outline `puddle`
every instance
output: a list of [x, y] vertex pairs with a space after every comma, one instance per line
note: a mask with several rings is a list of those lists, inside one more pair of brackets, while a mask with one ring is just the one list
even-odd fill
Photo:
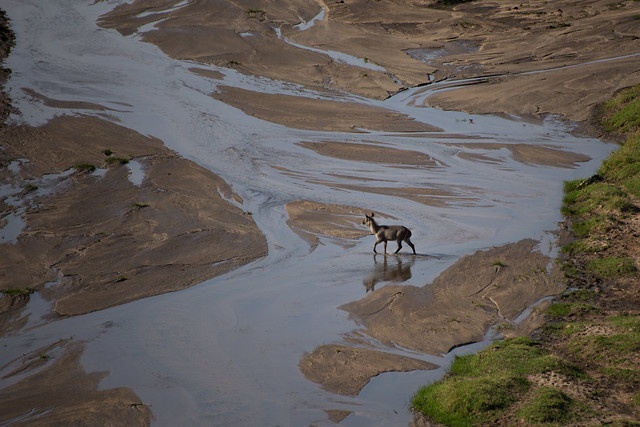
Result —
[[[82, 362], [89, 372], [109, 371], [100, 387], [131, 387], [153, 410], [156, 423], [165, 425], [305, 425], [327, 423], [325, 409], [350, 409], [355, 412], [340, 425], [364, 425], [373, 419], [380, 425], [396, 425], [409, 416], [405, 401], [432, 373], [386, 374], [377, 378], [355, 399], [332, 395], [304, 378], [297, 367], [300, 358], [320, 344], [339, 342], [355, 325], [338, 307], [367, 295], [367, 282], [379, 287], [393, 282], [423, 287], [460, 257], [481, 249], [529, 238], [547, 241], [558, 220], [563, 181], [591, 175], [614, 146], [572, 135], [568, 126], [549, 119], [542, 123], [425, 108], [424, 100], [443, 85], [409, 89], [383, 101], [358, 98], [357, 102], [386, 108], [440, 128], [442, 132], [403, 133], [367, 132], [362, 134], [298, 130], [256, 119], [209, 96], [219, 84], [265, 93], [322, 98], [327, 96], [293, 85], [199, 64], [224, 77], [218, 80], [192, 73], [193, 62], [170, 60], [155, 46], [95, 26], [97, 18], [121, 2], [9, 0], [7, 7], [18, 41], [6, 65], [14, 71], [7, 87], [20, 114], [12, 119], [39, 126], [61, 111], [32, 100], [24, 89], [33, 89], [51, 99], [99, 104], [111, 109], [110, 118], [121, 125], [163, 140], [168, 147], [214, 172], [230, 184], [267, 238], [270, 252], [266, 258], [187, 290], [150, 298], [82, 316], [41, 323], [36, 313], [27, 332], [0, 339], [0, 364], [41, 345], [71, 336], [87, 342]], [[286, 226], [286, 204], [297, 199], [354, 206], [390, 213], [412, 230], [417, 252], [428, 255], [411, 261], [388, 259], [386, 270], [381, 259], [373, 259], [371, 235], [348, 246], [323, 238], [315, 250]], [[437, 168], [397, 168], [392, 165], [326, 157], [297, 145], [302, 142], [376, 143], [438, 159]], [[517, 161], [505, 145], [534, 144], [591, 157], [573, 168], [529, 164]], [[434, 205], [399, 196], [392, 190], [410, 187], [439, 189], [456, 195], [455, 203]], [[340, 53], [322, 51], [328, 56], [362, 68], [378, 66]], [[144, 164], [130, 161], [129, 178], [135, 186], [144, 181]], [[70, 113], [101, 115], [95, 110], [69, 109]], [[45, 309], [43, 301], [35, 302], [33, 314]], [[475, 351], [486, 343], [453, 351]], [[355, 181], [363, 183], [364, 190], [350, 188]], [[429, 56], [437, 52], [412, 52]], [[473, 141], [486, 145], [474, 148]]]
[[126, 165], [129, 171], [128, 178], [131, 183], [136, 186], [140, 187], [145, 177], [144, 166], [140, 161], [134, 160], [130, 160]]
[[12, 244], [16, 243], [19, 235], [20, 235], [26, 224], [23, 218], [23, 212], [20, 210], [0, 217], [0, 243], [5, 244], [5, 243]]

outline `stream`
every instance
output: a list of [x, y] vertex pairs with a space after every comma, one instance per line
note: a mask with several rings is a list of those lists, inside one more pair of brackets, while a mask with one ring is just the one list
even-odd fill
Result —
[[[11, 120], [38, 126], [62, 111], [33, 100], [32, 92], [57, 100], [98, 104], [110, 108], [109, 118], [140, 133], [160, 138], [168, 147], [222, 177], [243, 199], [243, 205], [268, 239], [267, 257], [191, 288], [76, 317], [51, 321], [42, 319], [50, 310], [48, 303], [35, 295], [29, 306], [31, 322], [20, 333], [0, 339], [0, 365], [38, 347], [72, 336], [87, 343], [81, 360], [87, 372], [108, 371], [101, 388], [131, 387], [153, 411], [155, 425], [213, 425], [276, 426], [330, 425], [325, 409], [352, 411], [340, 426], [407, 425], [412, 418], [407, 404], [417, 388], [442, 376], [454, 355], [475, 352], [490, 341], [460, 347], [446, 355], [418, 355], [400, 348], [385, 349], [441, 365], [437, 371], [383, 374], [374, 378], [357, 397], [333, 395], [303, 377], [298, 368], [299, 358], [319, 345], [342, 341], [344, 335], [358, 327], [339, 306], [366, 296], [364, 282], [377, 268], [371, 252], [372, 236], [348, 244], [326, 237], [314, 248], [287, 227], [285, 204], [298, 200], [340, 204], [391, 213], [412, 230], [418, 256], [411, 265], [411, 277], [402, 284], [424, 286], [459, 258], [479, 250], [528, 238], [541, 241], [541, 250], [551, 255], [562, 195], [562, 181], [591, 175], [614, 147], [595, 139], [572, 136], [570, 126], [549, 118], [539, 124], [513, 117], [479, 116], [424, 107], [424, 102], [437, 84], [406, 90], [382, 101], [352, 96], [348, 100], [389, 109], [444, 129], [440, 132], [411, 133], [366, 131], [361, 133], [323, 132], [294, 129], [255, 118], [210, 97], [218, 84], [267, 93], [320, 98], [329, 96], [270, 79], [241, 74], [235, 70], [171, 59], [155, 46], [96, 26], [97, 19], [120, 3], [68, 0], [2, 0], [18, 40], [6, 64], [13, 72], [7, 88], [19, 112]], [[329, 158], [295, 144], [301, 141], [377, 142], [385, 146], [421, 152], [436, 160], [437, 168], [399, 168], [392, 165]], [[588, 156], [593, 159], [570, 168], [545, 166], [516, 161], [509, 149], [489, 149], [488, 144], [535, 144]], [[433, 206], [387, 195], [339, 189], [340, 184], [353, 184], [353, 176], [390, 186], [431, 188], [453, 194], [444, 204]], [[220, 81], [188, 71], [195, 66], [222, 73]], [[144, 180], [144, 169], [135, 163], [129, 166], [134, 184]], [[96, 110], [68, 110], [69, 114], [105, 115]], [[21, 378], [0, 380], [3, 388]]]

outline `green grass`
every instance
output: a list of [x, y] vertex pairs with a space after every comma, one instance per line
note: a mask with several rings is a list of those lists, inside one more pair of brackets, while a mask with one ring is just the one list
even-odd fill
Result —
[[492, 422], [500, 414], [528, 392], [530, 385], [527, 376], [551, 371], [560, 372], [572, 377], [579, 377], [583, 375], [581, 371], [545, 351], [535, 342], [527, 338], [516, 338], [495, 343], [487, 349], [477, 354], [455, 358], [449, 374], [445, 380], [420, 389], [412, 398], [412, 406], [436, 422], [452, 426], [468, 426]]
[[581, 406], [563, 392], [552, 387], [541, 387], [533, 392], [533, 396], [518, 412], [518, 416], [522, 419], [530, 423], [537, 424], [560, 423], [567, 423], [578, 419], [580, 410], [576, 410]]
[[591, 260], [587, 264], [587, 270], [603, 278], [618, 277], [634, 273], [638, 270], [635, 265], [635, 261], [631, 258], [621, 257], [605, 257]]
[[89, 173], [94, 171], [96, 170], [96, 166], [92, 164], [88, 163], [80, 163], [73, 166], [76, 170]]
[[596, 307], [590, 304], [582, 302], [578, 303], [568, 302], [559, 302], [553, 304], [549, 306], [546, 313], [551, 316], [556, 317], [568, 317], [580, 315], [596, 310]]
[[118, 164], [123, 165], [129, 163], [130, 160], [126, 158], [120, 157], [109, 156], [108, 158], [107, 156], [106, 163], [109, 165], [114, 165]]
[[631, 209], [633, 205], [629, 202], [628, 197], [625, 192], [616, 185], [604, 182], [599, 182], [583, 185], [584, 180], [565, 181], [564, 186], [565, 193], [563, 200], [562, 213], [567, 216], [578, 216], [593, 213], [609, 213], [613, 211], [627, 211]]
[[631, 201], [630, 196], [640, 197], [640, 85], [621, 92], [604, 105], [605, 117], [601, 122], [607, 131], [627, 133], [628, 137], [624, 144], [603, 162], [597, 174], [590, 178], [564, 182], [565, 194], [561, 211], [566, 217], [584, 217], [574, 229], [578, 237], [598, 231], [598, 227], [607, 222], [612, 214], [636, 213], [639, 209]]
[[609, 181], [620, 184], [624, 189], [636, 197], [640, 197], [640, 134], [634, 134], [628, 138], [624, 144], [616, 151], [609, 156], [603, 163], [600, 170], [604, 177]]
[[246, 11], [246, 14], [249, 19], [256, 19], [263, 20], [266, 14], [266, 11], [259, 9], [255, 9], [253, 8]]
[[24, 188], [26, 192], [31, 192], [35, 191], [39, 188], [37, 185], [30, 183], [28, 183], [24, 185]]
[[637, 132], [640, 128], [640, 85], [628, 88], [621, 91], [603, 105], [605, 114], [602, 120], [602, 124], [605, 130], [609, 132], [632, 133]]
[[[582, 334], [576, 336], [571, 339], [568, 347], [574, 356], [600, 365], [602, 372], [614, 378], [637, 384], [640, 380], [640, 366], [636, 357], [640, 351], [640, 317], [631, 315], [609, 317], [603, 325], [596, 325], [606, 332], [598, 334], [586, 335]], [[589, 325], [583, 324], [581, 329], [586, 329]]]

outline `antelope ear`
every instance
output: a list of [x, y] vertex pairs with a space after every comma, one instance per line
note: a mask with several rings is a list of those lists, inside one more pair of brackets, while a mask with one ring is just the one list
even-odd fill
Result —
[[372, 212], [370, 216], [373, 217], [374, 217], [374, 213]]

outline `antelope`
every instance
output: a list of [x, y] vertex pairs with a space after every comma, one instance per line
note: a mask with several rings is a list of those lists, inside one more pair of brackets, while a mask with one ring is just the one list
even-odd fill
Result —
[[416, 253], [415, 248], [410, 239], [412, 234], [410, 230], [404, 226], [394, 225], [390, 226], [384, 225], [378, 225], [374, 218], [374, 212], [370, 216], [365, 214], [365, 218], [362, 224], [368, 226], [372, 234], [374, 234], [377, 238], [372, 251], [377, 254], [376, 248], [379, 243], [384, 243], [384, 253], [387, 254], [387, 242], [395, 240], [397, 243], [398, 247], [394, 254], [398, 253], [402, 247], [402, 241], [404, 241], [412, 248], [414, 256]]

